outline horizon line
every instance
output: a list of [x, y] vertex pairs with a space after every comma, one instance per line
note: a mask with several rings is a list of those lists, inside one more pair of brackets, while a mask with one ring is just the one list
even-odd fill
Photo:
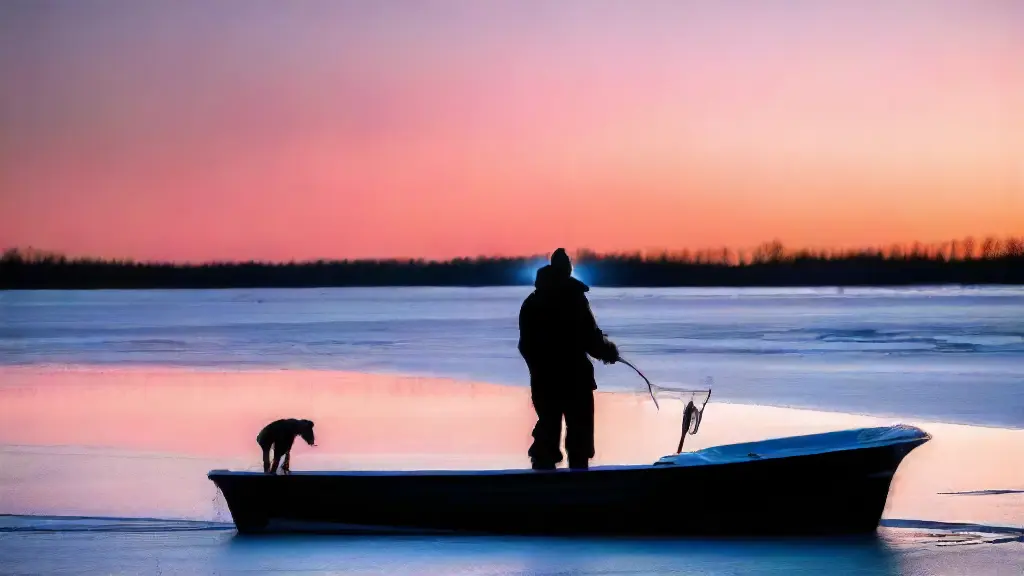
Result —
[[[968, 236], [941, 241], [924, 242], [920, 241], [881, 243], [856, 247], [789, 247], [777, 239], [762, 242], [754, 246], [736, 248], [726, 245], [714, 248], [664, 248], [630, 249], [600, 252], [584, 247], [574, 248], [571, 252], [574, 260], [625, 259], [647, 261], [671, 261], [712, 264], [735, 264], [752, 263], [757, 260], [779, 260], [802, 257], [834, 259], [862, 256], [882, 256], [887, 258], [918, 257], [933, 258], [943, 256], [946, 260], [1020, 256], [1024, 250], [1024, 236], [1007, 235]], [[327, 257], [281, 260], [251, 259], [218, 259], [196, 260], [141, 259], [93, 256], [68, 256], [62, 252], [36, 248], [30, 245], [25, 247], [15, 246], [5, 248], [0, 256], [0, 262], [54, 260], [66, 263], [94, 263], [198, 267], [216, 265], [254, 264], [259, 265], [283, 265], [359, 263], [407, 263], [444, 265], [469, 261], [523, 261], [548, 259], [558, 246], [545, 253], [510, 255], [490, 255], [460, 256], [440, 259], [424, 257]]]

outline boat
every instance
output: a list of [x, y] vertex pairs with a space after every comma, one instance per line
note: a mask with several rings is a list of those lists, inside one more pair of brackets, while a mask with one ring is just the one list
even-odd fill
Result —
[[812, 535], [868, 533], [876, 531], [888, 497], [893, 476], [907, 454], [930, 439], [930, 434], [914, 426], [896, 425], [771, 439], [673, 454], [648, 465], [595, 466], [588, 470], [364, 471], [295, 471], [288, 475], [270, 475], [259, 472], [214, 470], [207, 475], [223, 494], [239, 534], [286, 532], [519, 534], [525, 535]]

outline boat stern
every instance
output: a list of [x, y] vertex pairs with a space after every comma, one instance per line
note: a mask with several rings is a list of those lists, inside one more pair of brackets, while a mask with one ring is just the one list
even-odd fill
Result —
[[866, 533], [876, 529], [888, 499], [892, 480], [905, 457], [917, 447], [929, 441], [932, 435], [914, 426], [895, 425], [780, 438], [748, 443], [719, 446], [665, 457], [656, 463], [656, 467], [675, 468], [696, 478], [702, 475], [713, 477], [717, 485], [727, 485], [735, 496], [727, 503], [718, 506], [727, 508], [726, 515], [738, 523], [749, 521], [745, 514], [758, 509], [760, 516], [774, 518], [773, 525], [764, 529], [784, 533]]

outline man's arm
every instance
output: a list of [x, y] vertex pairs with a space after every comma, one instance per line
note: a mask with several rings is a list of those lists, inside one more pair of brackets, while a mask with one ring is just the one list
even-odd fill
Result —
[[586, 350], [589, 355], [606, 363], [615, 363], [619, 357], [617, 347], [603, 332], [598, 325], [587, 298], [582, 295], [580, 313], [582, 334], [585, 340]]
[[517, 347], [521, 355], [529, 367], [536, 357], [537, 338], [538, 338], [534, 308], [535, 304], [532, 294], [524, 302], [521, 307], [519, 317], [519, 341]]

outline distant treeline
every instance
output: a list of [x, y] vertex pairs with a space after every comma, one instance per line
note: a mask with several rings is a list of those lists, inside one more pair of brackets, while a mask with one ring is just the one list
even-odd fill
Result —
[[[577, 252], [574, 262], [590, 285], [614, 287], [809, 286], [873, 286], [959, 284], [1024, 284], [1024, 237], [968, 239], [936, 244], [918, 244], [854, 250], [789, 250], [776, 240], [748, 250], [718, 249], [674, 252], [597, 254], [589, 251]], [[8, 249], [0, 259], [0, 289], [100, 289], [411, 286], [496, 286], [529, 284], [543, 256], [512, 258], [462, 258], [445, 261], [405, 260], [343, 260], [276, 263], [254, 262], [219, 262], [188, 264], [71, 258], [37, 249]]]

